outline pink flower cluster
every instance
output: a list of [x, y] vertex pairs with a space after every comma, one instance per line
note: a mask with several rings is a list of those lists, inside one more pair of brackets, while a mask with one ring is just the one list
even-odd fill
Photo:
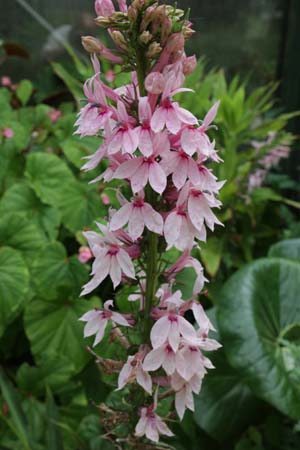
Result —
[[[216, 341], [208, 337], [209, 331], [214, 329], [198, 299], [206, 281], [201, 264], [191, 253], [198, 243], [206, 240], [207, 228], [213, 231], [216, 224], [221, 225], [213, 210], [222, 206], [217, 196], [222, 185], [206, 165], [208, 161], [221, 162], [214, 144], [207, 134], [217, 114], [219, 103], [214, 104], [202, 121], [175, 101], [176, 94], [190, 90], [182, 88], [186, 76], [195, 68], [195, 57], [189, 58], [185, 55], [183, 33], [170, 33], [159, 56], [145, 75], [143, 86], [137, 70], [133, 71], [130, 84], [114, 90], [107, 86], [101, 79], [100, 64], [95, 54], [91, 57], [95, 74], [83, 85], [87, 102], [80, 112], [76, 125], [81, 136], [98, 136], [102, 138], [101, 146], [87, 161], [83, 167], [85, 171], [93, 170], [106, 160], [106, 169], [95, 178], [94, 182], [120, 180], [120, 189], [117, 196], [120, 203], [120, 210], [111, 210], [107, 225], [98, 224], [99, 232], [89, 231], [84, 233], [94, 257], [91, 280], [84, 286], [82, 296], [96, 289], [109, 275], [115, 288], [125, 284], [136, 286], [136, 292], [127, 299], [140, 302], [139, 313], [153, 325], [147, 340], [141, 342], [137, 353], [129, 355], [119, 374], [118, 389], [136, 382], [151, 397], [155, 391], [156, 398], [140, 408], [140, 419], [136, 427], [136, 436], [145, 436], [157, 443], [160, 434], [171, 436], [172, 432], [155, 412], [159, 399], [158, 390], [169, 385], [175, 396], [175, 405], [179, 418], [183, 418], [186, 409], [194, 410], [193, 394], [200, 391], [203, 377], [213, 366], [205, 353], [221, 347]], [[110, 309], [112, 302], [106, 302], [103, 310], [91, 310], [80, 319], [86, 323], [84, 337], [96, 335], [94, 346], [102, 340], [108, 321], [114, 326], [138, 327], [137, 317], [125, 315]], [[177, 274], [186, 267], [192, 268], [196, 274], [192, 299], [183, 300], [181, 291], [173, 289]], [[151, 280], [147, 271], [150, 237], [157, 236], [155, 275]], [[96, 13], [104, 18], [115, 17], [115, 6], [111, 0], [96, 0]], [[183, 254], [171, 262], [163, 262], [162, 254], [174, 247]], [[118, 2], [121, 13], [132, 15], [132, 4], [128, 11], [125, 0]], [[155, 288], [147, 318], [146, 314], [150, 282]], [[186, 311], [192, 311], [195, 321], [195, 328], [185, 317]], [[122, 186], [131, 189], [131, 196], [121, 194]], [[156, 280], [160, 277], [166, 281], [159, 287]], [[151, 15], [158, 7], [149, 5]], [[85, 248], [81, 260], [86, 261]]]

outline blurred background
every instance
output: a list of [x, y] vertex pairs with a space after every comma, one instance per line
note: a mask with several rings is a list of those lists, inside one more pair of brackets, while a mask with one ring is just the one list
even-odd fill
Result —
[[[300, 112], [300, 0], [178, 0], [178, 7], [189, 8], [196, 33], [188, 44], [187, 53], [197, 55], [200, 61], [196, 71], [185, 81], [196, 93], [180, 95], [179, 100], [199, 118], [203, 118], [212, 104], [221, 99], [216, 129], [210, 131], [224, 162], [213, 168], [219, 179], [227, 181], [221, 193], [222, 208], [218, 216], [225, 226], [215, 231], [195, 254], [202, 262], [210, 282], [200, 299], [219, 332], [216, 337], [224, 346], [213, 358], [216, 369], [206, 377], [200, 395], [195, 398], [195, 413], [188, 412], [182, 424], [173, 425], [178, 438], [168, 442], [164, 448], [183, 450], [300, 450], [300, 153], [299, 148]], [[125, 450], [130, 424], [120, 421], [111, 432], [112, 418], [98, 407], [105, 401], [109, 408], [130, 415], [133, 406], [113, 391], [115, 386], [94, 362], [94, 356], [86, 351], [78, 316], [112, 296], [112, 284], [107, 280], [89, 298], [79, 300], [80, 287], [88, 280], [91, 262], [81, 231], [107, 215], [109, 207], [118, 205], [114, 191], [116, 185], [88, 184], [98, 173], [81, 173], [82, 158], [90, 155], [99, 147], [99, 139], [73, 136], [76, 115], [82, 103], [82, 84], [92, 73], [91, 63], [81, 46], [81, 35], [95, 35], [105, 42], [105, 33], [94, 24], [94, 0], [0, 0], [0, 450], [115, 450], [115, 438], [123, 439]], [[102, 60], [102, 80], [114, 87], [129, 82], [130, 76]], [[187, 299], [192, 295], [193, 276], [188, 270], [175, 281]], [[96, 352], [103, 358], [125, 359], [116, 345], [107, 343]], [[124, 305], [124, 294], [116, 292], [116, 305]], [[164, 403], [160, 414], [167, 415], [171, 404]]]

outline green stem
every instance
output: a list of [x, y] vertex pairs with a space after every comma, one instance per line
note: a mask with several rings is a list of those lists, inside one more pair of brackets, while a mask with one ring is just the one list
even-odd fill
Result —
[[[144, 343], [149, 342], [149, 338], [152, 321], [150, 316], [152, 307], [154, 304], [155, 295], [157, 287], [158, 267], [158, 236], [154, 233], [147, 231], [147, 244], [148, 244], [145, 263], [146, 273], [146, 282], [145, 305], [143, 321], [143, 333]], [[144, 85], [147, 72], [147, 60], [146, 60], [143, 48], [137, 42], [136, 51], [136, 60], [137, 74], [140, 93], [141, 97], [146, 95], [145, 85]], [[156, 194], [148, 184], [146, 190], [146, 201], [150, 204], [154, 206], [156, 202], [157, 198]]]

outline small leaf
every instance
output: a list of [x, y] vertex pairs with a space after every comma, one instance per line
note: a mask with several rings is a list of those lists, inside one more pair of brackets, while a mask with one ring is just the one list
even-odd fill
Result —
[[14, 320], [21, 310], [24, 305], [29, 286], [29, 273], [26, 264], [19, 251], [6, 247], [2, 247], [0, 250], [0, 338], [6, 327]]
[[33, 90], [33, 86], [30, 80], [22, 80], [18, 86], [16, 90], [16, 94], [19, 100], [21, 101], [22, 105], [26, 105], [32, 94]]
[[300, 239], [289, 239], [291, 240], [287, 240], [279, 242], [275, 244], [270, 248], [268, 256], [272, 257], [276, 257], [294, 260], [298, 261], [300, 264]]

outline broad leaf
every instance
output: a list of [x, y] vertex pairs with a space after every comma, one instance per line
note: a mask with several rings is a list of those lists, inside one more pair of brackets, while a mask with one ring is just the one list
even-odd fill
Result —
[[3, 214], [0, 220], [0, 245], [5, 245], [20, 251], [30, 265], [36, 253], [48, 242], [44, 234], [35, 223], [31, 221], [22, 214], [16, 213], [10, 214]]
[[69, 292], [73, 292], [76, 297], [79, 296], [82, 286], [88, 279], [88, 271], [86, 266], [79, 262], [77, 256], [68, 257], [64, 246], [58, 242], [54, 242], [43, 247], [39, 253], [37, 253], [32, 265], [32, 273], [35, 287], [38, 295], [43, 298], [50, 299], [54, 299], [57, 297], [57, 293], [63, 288]]
[[26, 306], [24, 319], [25, 325], [25, 331], [31, 343], [31, 350], [36, 359], [37, 365], [41, 362], [43, 358], [47, 356], [46, 352], [50, 354], [56, 353], [58, 355], [68, 359], [74, 366], [75, 371], [79, 372], [91, 358], [84, 348], [86, 344], [83, 338], [83, 323], [78, 320], [85, 312], [93, 308], [94, 305], [82, 299], [74, 300], [66, 297], [54, 300], [48, 300], [34, 299]]
[[290, 240], [286, 240], [275, 244], [270, 248], [269, 252], [269, 256], [282, 258], [294, 260], [298, 261], [300, 264], [300, 239], [292, 239]]
[[7, 325], [18, 315], [24, 304], [29, 285], [29, 273], [25, 262], [21, 254], [15, 250], [7, 247], [2, 247], [0, 250], [0, 336], [2, 335]]
[[300, 263], [276, 258], [259, 260], [247, 266], [233, 276], [226, 284], [220, 295], [218, 320], [223, 343], [230, 364], [240, 371], [241, 375], [246, 378], [254, 393], [270, 403], [284, 413], [295, 419], [300, 418], [300, 309], [299, 297], [300, 287]]
[[18, 212], [23, 213], [36, 224], [43, 229], [50, 239], [54, 239], [57, 237], [58, 229], [60, 222], [60, 212], [55, 208], [43, 204], [27, 183], [21, 182], [10, 187], [5, 193], [0, 203], [0, 216], [6, 213], [13, 212]]
[[42, 358], [38, 366], [31, 366], [27, 363], [23, 363], [20, 367], [17, 373], [17, 382], [20, 389], [30, 394], [40, 395], [45, 393], [46, 386], [49, 386], [55, 393], [69, 381], [70, 377], [74, 372], [74, 366], [66, 357], [48, 354], [47, 356]]

